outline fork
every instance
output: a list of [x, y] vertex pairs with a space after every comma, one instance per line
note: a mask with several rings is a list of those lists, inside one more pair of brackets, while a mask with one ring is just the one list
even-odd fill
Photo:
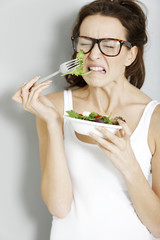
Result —
[[73, 59], [63, 63], [59, 66], [59, 70], [45, 77], [44, 77], [37, 82], [39, 83], [43, 82], [55, 76], [60, 73], [65, 74], [71, 71], [80, 66], [80, 61], [77, 57], [76, 59]]

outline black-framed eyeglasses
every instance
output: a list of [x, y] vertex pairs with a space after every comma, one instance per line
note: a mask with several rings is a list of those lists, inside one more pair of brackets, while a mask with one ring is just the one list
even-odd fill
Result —
[[93, 48], [96, 42], [102, 54], [109, 57], [114, 57], [120, 54], [122, 46], [124, 45], [130, 49], [132, 46], [132, 44], [130, 42], [121, 40], [120, 39], [108, 38], [97, 39], [84, 36], [73, 36], [71, 37], [73, 48], [75, 52], [80, 52], [78, 51], [83, 50], [85, 54], [89, 53]]

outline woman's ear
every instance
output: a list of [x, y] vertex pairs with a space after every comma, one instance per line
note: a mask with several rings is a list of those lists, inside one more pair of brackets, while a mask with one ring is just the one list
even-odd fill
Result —
[[129, 66], [133, 63], [136, 58], [138, 51], [138, 50], [137, 46], [133, 46], [128, 52], [128, 53], [125, 66]]

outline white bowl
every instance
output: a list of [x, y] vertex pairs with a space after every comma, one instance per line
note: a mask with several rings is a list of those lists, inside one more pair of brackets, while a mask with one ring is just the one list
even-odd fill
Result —
[[73, 118], [66, 115], [63, 116], [63, 117], [71, 122], [72, 126], [73, 126], [74, 130], [80, 134], [87, 135], [89, 136], [89, 134], [91, 131], [104, 138], [106, 138], [101, 132], [96, 129], [96, 127], [101, 126], [105, 127], [108, 130], [114, 134], [120, 129], [122, 129], [123, 128], [119, 125], [106, 124], [97, 122], [88, 121], [86, 120]]

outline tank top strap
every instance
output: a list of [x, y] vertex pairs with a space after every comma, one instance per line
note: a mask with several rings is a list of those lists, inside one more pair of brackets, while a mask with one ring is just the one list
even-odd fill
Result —
[[64, 114], [66, 114], [66, 111], [69, 110], [73, 110], [72, 94], [72, 91], [70, 90], [64, 90]]
[[[64, 116], [66, 113], [66, 111], [71, 110], [73, 110], [72, 94], [72, 91], [70, 90], [64, 90]], [[67, 120], [65, 118], [64, 120], [64, 126], [63, 124], [64, 128], [64, 131], [63, 131], [65, 135], [65, 129]]]
[[147, 140], [148, 136], [148, 132], [149, 128], [152, 115], [153, 112], [157, 105], [160, 104], [160, 102], [156, 100], [153, 100], [146, 105], [148, 106], [146, 106], [139, 123], [136, 129], [133, 134], [133, 135], [138, 132], [139, 134], [143, 134], [144, 138]]

